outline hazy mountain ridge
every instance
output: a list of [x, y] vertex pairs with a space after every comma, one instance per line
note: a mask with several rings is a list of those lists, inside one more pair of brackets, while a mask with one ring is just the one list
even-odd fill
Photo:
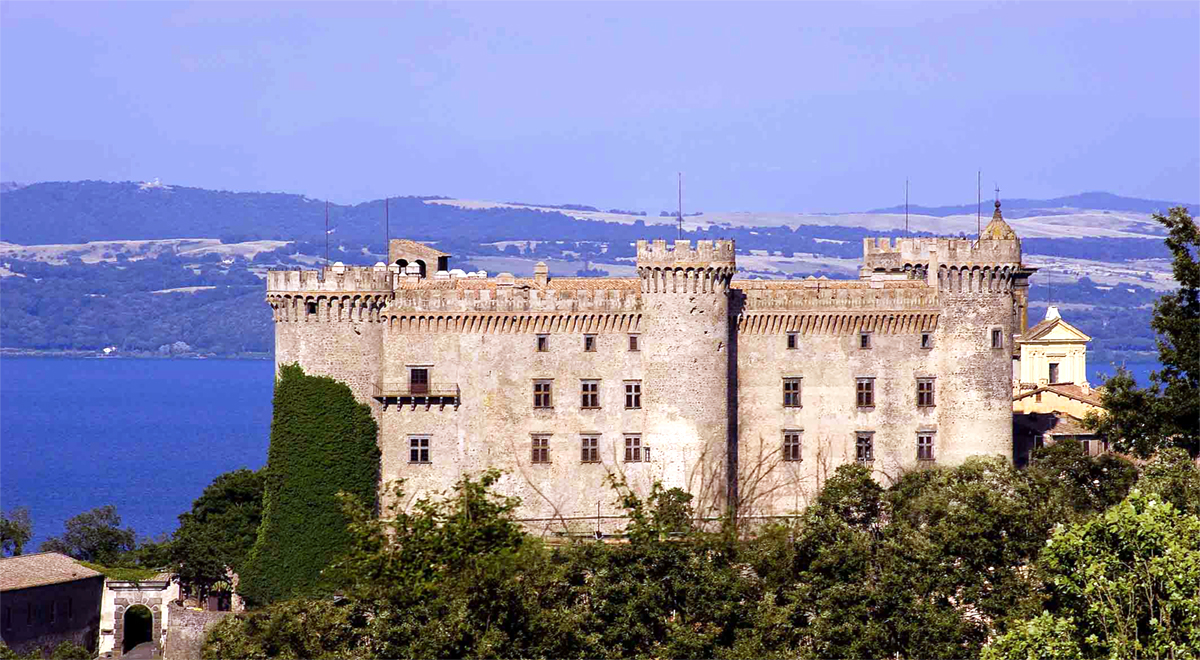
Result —
[[[1048, 199], [1002, 199], [1002, 207], [1006, 217], [1018, 218], [1027, 217], [1034, 212], [1040, 215], [1047, 215], [1066, 210], [1101, 210], [1142, 213], [1166, 212], [1169, 208], [1182, 205], [1192, 209], [1198, 207], [1196, 203], [1173, 202], [1126, 197], [1106, 192], [1098, 191]], [[930, 207], [910, 204], [907, 210], [911, 213], [940, 217], [975, 214], [978, 209], [975, 204]], [[866, 213], [905, 213], [905, 206], [901, 205], [866, 211]], [[982, 213], [990, 217], [994, 199], [986, 198], [981, 203]]]

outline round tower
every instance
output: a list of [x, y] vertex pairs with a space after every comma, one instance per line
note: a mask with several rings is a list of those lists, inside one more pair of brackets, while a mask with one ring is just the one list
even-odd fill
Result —
[[696, 511], [704, 516], [723, 512], [730, 473], [728, 387], [730, 360], [729, 308], [730, 282], [736, 270], [733, 241], [698, 241], [694, 249], [689, 241], [676, 241], [672, 246], [662, 239], [651, 242], [639, 241], [637, 260], [645, 325], [643, 332], [643, 393], [645, 444], [652, 449], [652, 462], [660, 466], [664, 487], [679, 487], [693, 494]]

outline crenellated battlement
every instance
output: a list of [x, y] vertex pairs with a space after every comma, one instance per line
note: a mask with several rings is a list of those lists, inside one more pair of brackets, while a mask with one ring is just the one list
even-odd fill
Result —
[[742, 309], [747, 312], [778, 311], [871, 310], [906, 311], [936, 311], [939, 307], [937, 289], [918, 281], [889, 282], [843, 281], [810, 278], [802, 281], [739, 280], [734, 285], [743, 295]]
[[894, 243], [888, 238], [879, 238], [863, 238], [864, 252], [862, 271], [864, 275], [875, 272], [898, 272], [911, 271], [915, 268], [927, 269], [933, 265], [966, 267], [985, 266], [1019, 265], [1021, 260], [1020, 240], [977, 240], [945, 237], [929, 238], [897, 238]]
[[383, 266], [363, 267], [333, 265], [317, 270], [304, 271], [290, 270], [272, 270], [267, 273], [267, 295], [306, 292], [351, 293], [362, 292], [384, 292], [393, 290], [393, 273]]
[[677, 240], [672, 243], [659, 239], [653, 241], [639, 240], [637, 244], [637, 266], [642, 267], [679, 268], [716, 267], [735, 266], [735, 245], [733, 240], [698, 240], [694, 249], [689, 240]]

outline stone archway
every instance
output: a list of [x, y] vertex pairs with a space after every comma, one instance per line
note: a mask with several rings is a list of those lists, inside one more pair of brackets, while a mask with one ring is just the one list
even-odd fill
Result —
[[130, 650], [141, 644], [156, 641], [154, 630], [156, 617], [146, 605], [136, 604], [126, 609], [122, 616], [123, 620], [121, 646], [122, 655], [128, 654]]

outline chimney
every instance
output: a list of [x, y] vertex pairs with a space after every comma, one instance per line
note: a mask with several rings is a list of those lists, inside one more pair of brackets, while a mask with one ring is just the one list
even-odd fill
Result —
[[544, 262], [539, 262], [535, 265], [534, 272], [534, 280], [536, 285], [540, 287], [546, 287], [548, 280], [548, 265]]

